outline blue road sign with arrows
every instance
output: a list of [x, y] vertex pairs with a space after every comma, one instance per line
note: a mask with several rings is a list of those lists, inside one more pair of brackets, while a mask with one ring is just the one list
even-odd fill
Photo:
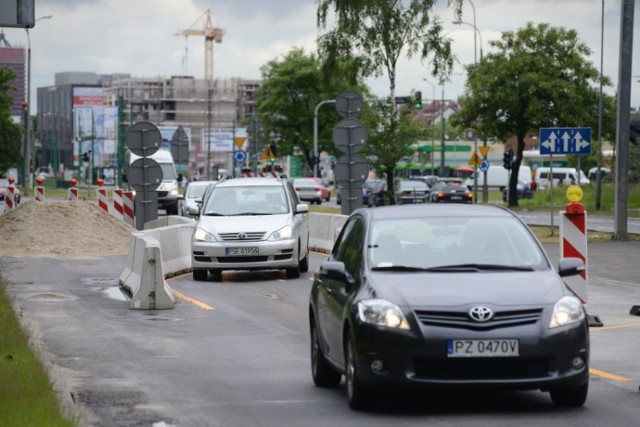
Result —
[[540, 128], [539, 136], [540, 144], [540, 154], [590, 154], [591, 150], [591, 128], [576, 128]]

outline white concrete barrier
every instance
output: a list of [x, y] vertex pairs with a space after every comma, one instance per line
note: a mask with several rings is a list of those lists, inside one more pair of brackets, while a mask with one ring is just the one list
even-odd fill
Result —
[[121, 288], [130, 301], [130, 309], [174, 309], [174, 298], [173, 291], [166, 282], [163, 271], [162, 254], [159, 241], [143, 232], [132, 232], [130, 239], [128, 265], [120, 276], [119, 280]]
[[[167, 219], [166, 224], [176, 224], [147, 229], [147, 223], [143, 233], [156, 239], [160, 245], [162, 256], [162, 266], [165, 277], [170, 277], [191, 271], [191, 238], [195, 225], [195, 221], [185, 218], [186, 222], [179, 220], [180, 217], [170, 217], [179, 219], [177, 220]], [[162, 218], [155, 225], [161, 224], [167, 218]]]
[[309, 245], [311, 249], [321, 252], [330, 252], [338, 235], [348, 216], [336, 214], [331, 214], [316, 213], [310, 214], [309, 225], [310, 234], [309, 239]]

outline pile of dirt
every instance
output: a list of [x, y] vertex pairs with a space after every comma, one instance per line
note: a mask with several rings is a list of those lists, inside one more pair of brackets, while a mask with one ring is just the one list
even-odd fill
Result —
[[0, 256], [47, 256], [61, 258], [77, 258], [128, 254], [130, 235], [135, 229], [124, 222], [105, 212], [93, 203], [85, 201], [47, 201], [43, 202], [29, 201], [20, 205], [13, 210], [0, 215]]

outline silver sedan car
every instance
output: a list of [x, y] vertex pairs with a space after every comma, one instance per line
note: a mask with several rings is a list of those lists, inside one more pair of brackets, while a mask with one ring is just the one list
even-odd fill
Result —
[[214, 184], [218, 181], [191, 181], [186, 184], [184, 195], [180, 196], [180, 202], [179, 215], [186, 217], [195, 217], [189, 213], [190, 208], [192, 212], [197, 209], [197, 201], [202, 199], [202, 197], [208, 185]]
[[192, 239], [192, 266], [194, 280], [206, 280], [210, 272], [215, 280], [220, 280], [223, 270], [285, 270], [288, 278], [298, 278], [301, 272], [308, 272], [309, 234], [308, 205], [300, 202], [291, 184], [286, 179], [272, 178], [237, 178], [219, 182], [211, 188], [202, 204]]

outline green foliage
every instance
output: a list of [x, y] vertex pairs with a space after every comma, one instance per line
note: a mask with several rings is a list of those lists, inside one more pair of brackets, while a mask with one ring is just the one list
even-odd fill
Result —
[[[343, 90], [351, 90], [361, 93], [364, 97], [367, 93], [365, 86], [358, 81], [352, 69], [346, 63], [341, 65], [336, 72], [328, 76], [321, 73], [322, 63], [314, 54], [307, 54], [300, 48], [294, 48], [282, 58], [272, 60], [261, 68], [263, 82], [257, 92], [257, 102], [260, 119], [272, 141], [276, 144], [278, 156], [290, 155], [299, 150], [303, 153], [311, 166], [311, 156], [313, 149], [314, 110], [321, 101], [335, 99]], [[333, 127], [342, 119], [331, 105], [321, 107], [318, 112], [318, 139], [319, 151], [326, 151], [333, 154], [338, 154], [332, 140]]]
[[2, 327], [0, 331], [0, 408], [2, 408], [0, 419], [5, 426], [34, 426], [38, 425], [57, 426], [73, 426], [72, 422], [61, 415], [57, 399], [43, 366], [34, 354], [28, 343], [28, 339], [17, 319], [10, 302], [5, 294], [4, 285], [0, 279], [0, 323]]
[[21, 157], [20, 152], [20, 148], [22, 137], [22, 130], [20, 126], [14, 123], [11, 117], [11, 98], [9, 94], [9, 90], [15, 88], [11, 82], [15, 77], [15, 72], [9, 69], [0, 67], [0, 171], [3, 171], [18, 164]]
[[[551, 27], [547, 24], [530, 24], [515, 32], [505, 32], [499, 40], [490, 43], [496, 51], [486, 56], [477, 64], [468, 66], [468, 78], [464, 94], [459, 101], [465, 106], [456, 119], [464, 127], [474, 127], [481, 133], [494, 136], [503, 141], [515, 135], [518, 142], [517, 150], [509, 187], [509, 206], [518, 206], [516, 190], [518, 171], [521, 163], [525, 137], [530, 132], [537, 133], [540, 127], [570, 126], [593, 126], [598, 116], [598, 95], [599, 71], [587, 60], [591, 50], [578, 39], [576, 31]], [[609, 79], [603, 79], [603, 85], [610, 85]]]
[[[318, 0], [317, 21], [319, 29], [326, 29], [329, 17], [335, 16], [335, 27], [318, 38], [320, 56], [325, 59], [326, 72], [330, 73], [346, 58], [357, 66], [358, 73], [364, 77], [373, 76], [379, 77], [384, 73], [388, 75], [390, 86], [390, 103], [394, 99], [396, 68], [399, 58], [404, 54], [409, 58], [417, 56], [424, 61], [429, 59], [432, 75], [442, 77], [449, 73], [453, 67], [454, 59], [451, 49], [451, 39], [445, 36], [441, 20], [432, 13], [437, 0], [413, 0], [405, 2], [382, 0]], [[455, 4], [456, 16], [460, 17], [462, 0], [448, 0], [447, 5]]]
[[368, 102], [369, 107], [362, 113], [362, 120], [368, 128], [368, 141], [363, 150], [363, 155], [367, 157], [370, 167], [377, 172], [379, 176], [385, 175], [388, 187], [389, 200], [394, 200], [396, 169], [397, 162], [412, 156], [417, 142], [423, 130], [411, 113], [412, 107], [397, 110], [384, 100], [380, 99], [373, 99]]

